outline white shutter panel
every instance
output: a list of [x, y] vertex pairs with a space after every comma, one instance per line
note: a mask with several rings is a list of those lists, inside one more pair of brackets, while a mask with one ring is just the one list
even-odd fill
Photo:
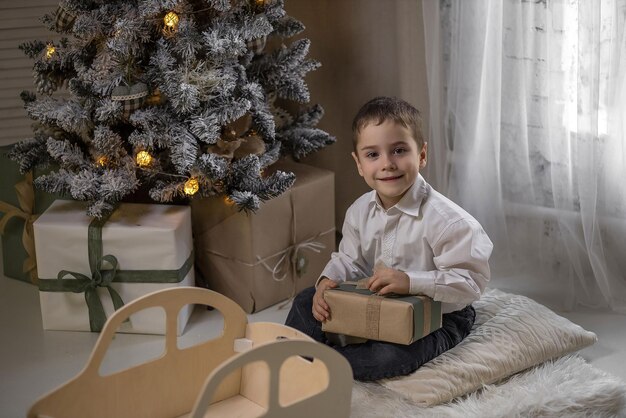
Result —
[[46, 13], [54, 12], [58, 5], [58, 0], [26, 0], [18, 1], [0, 0], [0, 145], [7, 145], [28, 138], [32, 136], [31, 119], [27, 116], [19, 93], [24, 90], [35, 91], [32, 73], [33, 61], [17, 48], [22, 43], [29, 40], [56, 41], [62, 36], [47, 29], [39, 19]]

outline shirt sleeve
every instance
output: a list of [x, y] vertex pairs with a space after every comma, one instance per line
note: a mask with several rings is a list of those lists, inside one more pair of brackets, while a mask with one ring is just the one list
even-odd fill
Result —
[[338, 282], [342, 282], [346, 280], [353, 280], [368, 277], [366, 263], [362, 256], [359, 232], [350, 222], [352, 212], [349, 210], [346, 215], [342, 229], [342, 238], [337, 252], [333, 252], [330, 259], [317, 281], [316, 287], [322, 277], [327, 277], [332, 280]]
[[461, 304], [469, 304], [479, 299], [490, 278], [490, 269], [488, 261], [493, 248], [493, 244], [478, 222], [474, 220], [462, 219], [449, 225], [432, 247], [436, 269], [432, 271], [420, 271], [406, 272], [410, 280], [410, 294], [423, 294], [441, 302]]

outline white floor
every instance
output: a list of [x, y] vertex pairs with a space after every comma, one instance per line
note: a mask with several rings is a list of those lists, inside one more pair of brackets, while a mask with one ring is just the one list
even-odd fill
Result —
[[[76, 375], [84, 366], [99, 334], [84, 332], [42, 331], [38, 291], [34, 286], [0, 276], [0, 330], [2, 337], [0, 348], [0, 417], [14, 418], [24, 416], [28, 408], [37, 398]], [[602, 312], [580, 310], [575, 312], [559, 313], [598, 335], [598, 343], [580, 352], [584, 358], [597, 367], [620, 377], [626, 382], [626, 316]], [[110, 350], [111, 357], [106, 357], [101, 369], [105, 373], [145, 361], [161, 354], [163, 346], [163, 337], [154, 336], [121, 334], [117, 336]], [[210, 338], [222, 329], [221, 315], [217, 312], [196, 308], [178, 345], [188, 345]], [[289, 308], [280, 309], [275, 306], [248, 317], [251, 322], [264, 321], [283, 322]], [[533, 294], [533, 289], [521, 289], [513, 283], [495, 281], [493, 286], [505, 291], [526, 294], [544, 304], [541, 295]]]

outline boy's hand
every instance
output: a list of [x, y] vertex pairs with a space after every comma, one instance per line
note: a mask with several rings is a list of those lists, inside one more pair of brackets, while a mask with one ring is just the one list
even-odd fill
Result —
[[374, 268], [374, 275], [368, 280], [367, 284], [370, 291], [378, 293], [380, 295], [385, 295], [391, 293], [402, 295], [408, 294], [410, 289], [410, 280], [407, 274], [398, 270], [390, 268], [381, 263]]
[[325, 290], [334, 288], [338, 286], [337, 282], [334, 281], [327, 278], [323, 278], [318, 284], [315, 294], [313, 298], [313, 307], [312, 312], [315, 319], [321, 322], [325, 322], [330, 316], [330, 309], [328, 305], [325, 301], [323, 295]]

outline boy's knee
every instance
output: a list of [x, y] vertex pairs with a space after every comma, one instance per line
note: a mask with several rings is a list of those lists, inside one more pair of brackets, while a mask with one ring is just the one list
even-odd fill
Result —
[[299, 292], [296, 296], [293, 303], [298, 303], [298, 304], [311, 302], [313, 297], [314, 296], [316, 291], [315, 287], [311, 287], [303, 289], [300, 293]]

